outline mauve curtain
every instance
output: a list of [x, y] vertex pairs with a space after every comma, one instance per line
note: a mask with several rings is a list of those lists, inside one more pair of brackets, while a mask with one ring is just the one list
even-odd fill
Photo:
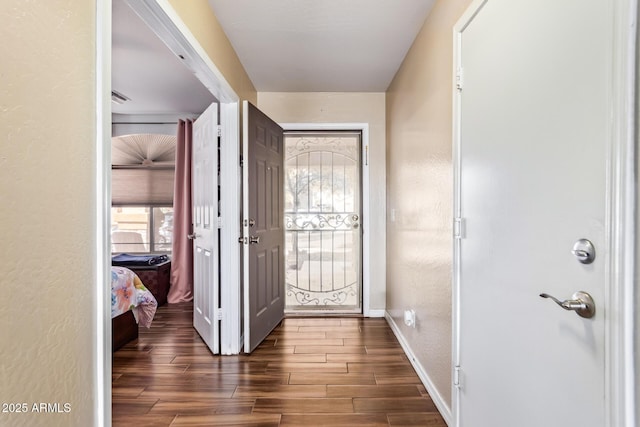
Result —
[[187, 236], [192, 233], [192, 208], [191, 185], [192, 120], [180, 120], [178, 126], [174, 188], [173, 215], [173, 234], [171, 276], [171, 286], [167, 298], [169, 303], [185, 302], [193, 300], [193, 243]]

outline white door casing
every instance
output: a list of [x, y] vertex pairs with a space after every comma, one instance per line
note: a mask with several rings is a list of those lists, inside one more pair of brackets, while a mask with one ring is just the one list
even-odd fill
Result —
[[219, 275], [218, 188], [218, 104], [214, 103], [193, 123], [192, 178], [193, 231], [194, 287], [194, 327], [212, 352], [217, 355], [220, 351], [219, 324], [217, 312], [219, 305]]
[[[240, 251], [236, 250], [239, 224], [232, 218], [240, 218], [238, 195], [241, 185], [241, 177], [238, 172], [239, 146], [239, 97], [178, 14], [167, 0], [127, 0], [128, 4], [167, 46], [175, 54], [184, 58], [183, 62], [222, 104], [222, 135], [223, 141], [221, 149], [222, 164], [221, 173], [223, 206], [222, 211], [224, 217], [230, 219], [221, 234], [221, 244], [223, 248], [221, 271], [223, 281], [230, 285], [223, 288], [221, 298], [226, 309], [223, 313], [226, 326], [222, 334], [222, 349], [224, 354], [236, 354], [240, 352], [241, 344], [240, 318], [241, 310]], [[97, 385], [94, 405], [96, 425], [111, 425], [111, 389], [112, 375], [110, 362], [111, 356], [110, 288], [104, 284], [110, 281], [110, 261], [109, 216], [104, 213], [110, 210], [109, 175], [111, 167], [110, 144], [105, 142], [111, 138], [111, 47], [111, 2], [107, 0], [96, 0], [96, 53], [95, 57], [96, 73], [96, 135], [98, 150], [97, 164], [95, 177], [98, 183], [96, 201], [101, 208], [96, 210], [96, 237], [98, 244], [96, 254], [97, 277], [96, 297], [98, 309], [95, 314], [95, 345], [97, 357], [95, 368]]]
[[[240, 200], [241, 176], [239, 172], [240, 128], [239, 97], [176, 11], [167, 0], [126, 0], [129, 5], [175, 55], [183, 58], [182, 63], [186, 65], [220, 103], [221, 135], [220, 164], [222, 230], [220, 234], [220, 275], [222, 282], [226, 284], [220, 291], [221, 315], [221, 354], [238, 354], [242, 345], [241, 336], [241, 256], [237, 241], [240, 225], [237, 220], [240, 216], [241, 204]], [[110, 28], [110, 5], [99, 12], [99, 16], [109, 22], [104, 28]], [[110, 85], [104, 88], [107, 102], [110, 102]], [[111, 373], [107, 372], [104, 377], [104, 382], [111, 382]], [[105, 122], [105, 129], [110, 129], [110, 113]], [[109, 35], [105, 47], [111, 48]], [[109, 81], [109, 72], [105, 71], [106, 81]], [[101, 50], [96, 57], [103, 58]], [[110, 359], [109, 352], [103, 356]], [[109, 157], [106, 166], [110, 168]]]
[[[454, 401], [457, 424], [462, 427], [516, 425], [520, 427], [581, 425], [594, 427], [607, 425], [605, 345], [607, 272], [610, 262], [607, 211], [607, 173], [610, 145], [608, 112], [611, 22], [607, 1], [518, 1], [492, 0], [476, 3], [457, 33], [456, 154], [457, 158], [456, 209], [458, 237], [456, 241], [454, 299], [456, 317], [454, 359]], [[596, 302], [596, 316], [588, 320], [539, 297], [543, 291], [564, 300], [580, 289], [591, 294]], [[591, 265], [580, 264], [570, 250], [579, 238], [589, 238], [596, 246], [596, 260]]]

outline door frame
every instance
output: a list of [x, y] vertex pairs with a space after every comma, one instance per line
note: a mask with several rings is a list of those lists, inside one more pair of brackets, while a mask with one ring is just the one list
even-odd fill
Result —
[[[607, 237], [606, 279], [604, 308], [605, 318], [605, 408], [608, 427], [621, 426], [631, 427], [635, 425], [635, 396], [634, 325], [634, 303], [636, 295], [634, 289], [634, 251], [635, 225], [634, 210], [636, 185], [634, 173], [635, 155], [635, 138], [636, 42], [637, 0], [612, 0], [609, 4], [609, 26], [612, 36], [609, 42], [611, 49], [609, 76], [609, 87], [611, 92], [608, 108], [610, 114], [607, 162], [606, 192], [607, 196], [605, 226]], [[455, 218], [461, 218], [461, 184], [460, 93], [457, 86], [464, 76], [460, 71], [461, 61], [461, 34], [489, 0], [474, 0], [455, 25], [453, 31], [453, 159], [454, 181], [454, 244], [452, 293], [453, 309], [452, 389], [453, 424], [458, 427], [460, 419], [460, 396], [454, 383], [455, 369], [460, 363], [460, 284], [460, 268], [461, 242], [459, 236], [464, 235], [463, 226], [456, 224]]]
[[167, 0], [126, 0], [131, 7], [168, 47], [172, 52], [183, 57], [183, 62], [220, 103], [221, 148], [220, 153], [220, 189], [222, 225], [220, 238], [221, 252], [220, 261], [221, 283], [237, 284], [234, 286], [220, 286], [221, 324], [220, 354], [237, 354], [240, 350], [235, 337], [240, 334], [240, 321], [234, 313], [233, 307], [240, 305], [240, 249], [237, 242], [240, 223], [235, 228], [233, 218], [240, 218], [241, 203], [240, 194], [241, 183], [239, 176], [240, 167], [239, 162], [240, 155], [239, 126], [240, 120], [239, 97]]
[[371, 270], [370, 255], [371, 251], [370, 236], [370, 176], [369, 159], [370, 155], [369, 144], [369, 123], [279, 123], [285, 132], [300, 131], [321, 131], [325, 132], [338, 131], [360, 131], [362, 135], [361, 146], [362, 212], [362, 314], [366, 317], [378, 317], [378, 313], [372, 313], [370, 306], [371, 284], [370, 285]]
[[[240, 109], [238, 105], [240, 98], [167, 0], [127, 0], [127, 2], [172, 52], [183, 57], [183, 62], [195, 75], [220, 103], [221, 150], [220, 154], [221, 170], [221, 216], [223, 220], [220, 239], [221, 251], [220, 268], [222, 281], [231, 285], [221, 287], [222, 326], [220, 348], [221, 354], [239, 354], [240, 318], [236, 315], [240, 305], [240, 250], [237, 240], [239, 233], [240, 222], [233, 219], [240, 217], [239, 140]], [[95, 315], [94, 319], [95, 385], [94, 419], [97, 426], [111, 426], [111, 386], [112, 382], [111, 347], [110, 286], [110, 261], [111, 247], [109, 231], [110, 225], [111, 93], [111, 52], [112, 0], [95, 0], [96, 16], [95, 76], [96, 116], [95, 203], [96, 245], [94, 259], [96, 271]]]
[[220, 264], [221, 283], [236, 285], [220, 287], [220, 355], [239, 354], [240, 348], [236, 336], [240, 335], [240, 320], [233, 309], [240, 306], [240, 283], [241, 255], [237, 239], [240, 234], [240, 223], [233, 218], [240, 218], [241, 206], [240, 191], [241, 187], [240, 170], [240, 143], [239, 136], [240, 116], [239, 97], [167, 0], [125, 0], [130, 6], [174, 54], [181, 56], [184, 63], [219, 102], [221, 139], [220, 158], [220, 193], [221, 205]]

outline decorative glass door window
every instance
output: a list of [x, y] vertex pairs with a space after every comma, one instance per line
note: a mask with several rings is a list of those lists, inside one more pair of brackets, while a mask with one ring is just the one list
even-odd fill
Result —
[[351, 132], [333, 133], [285, 133], [285, 216], [286, 266], [286, 312], [332, 312], [361, 313], [361, 176], [360, 169], [361, 137], [359, 133]]

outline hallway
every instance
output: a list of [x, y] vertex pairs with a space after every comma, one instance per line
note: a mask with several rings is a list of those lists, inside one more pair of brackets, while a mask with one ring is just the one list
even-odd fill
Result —
[[150, 330], [141, 328], [139, 339], [125, 346], [113, 354], [113, 425], [164, 426], [386, 426], [446, 426], [385, 320], [381, 318], [286, 318], [250, 356], [212, 356], [192, 327], [192, 303], [160, 306]]

